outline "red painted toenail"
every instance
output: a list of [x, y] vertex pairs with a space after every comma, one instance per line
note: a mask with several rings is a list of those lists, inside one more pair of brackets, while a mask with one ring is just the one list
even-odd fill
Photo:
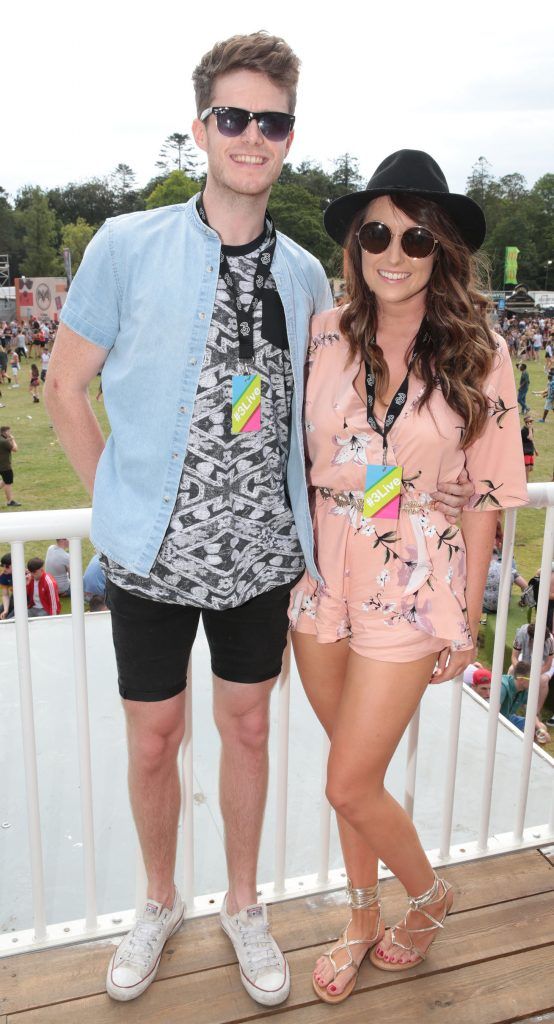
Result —
[[329, 987], [329, 991], [334, 992], [336, 992], [336, 986], [334, 985], [330, 985]]

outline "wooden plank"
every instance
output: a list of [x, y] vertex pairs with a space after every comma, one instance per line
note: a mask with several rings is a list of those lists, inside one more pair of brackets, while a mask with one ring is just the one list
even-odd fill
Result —
[[[22, 954], [0, 960], [0, 1013], [21, 1011], [57, 1000], [77, 999], [103, 992], [106, 969], [118, 938], [58, 948], [38, 953]], [[547, 860], [534, 849], [452, 866], [442, 872], [455, 886], [456, 898], [453, 916], [474, 908], [554, 890], [554, 874]], [[328, 943], [334, 940], [344, 925], [346, 910], [343, 890], [279, 903], [271, 907], [272, 930], [284, 951]], [[235, 962], [234, 951], [221, 929], [217, 915], [189, 921], [167, 945], [162, 958], [158, 978], [165, 979], [204, 969], [229, 965]], [[393, 922], [403, 915], [406, 897], [399, 883], [393, 879], [383, 884], [386, 921]], [[56, 977], [56, 990], [52, 992], [52, 977]]]
[[[430, 959], [410, 973], [386, 974], [376, 969], [366, 960], [360, 972], [357, 999], [367, 993], [373, 1000], [383, 987], [391, 991], [429, 975], [439, 976], [465, 967], [468, 961], [486, 973], [491, 958], [506, 958], [535, 946], [545, 946], [552, 938], [552, 919], [554, 915], [554, 892], [454, 915], [434, 947]], [[157, 981], [142, 997], [132, 1003], [132, 1024], [233, 1024], [238, 1021], [256, 1021], [265, 1011], [251, 1000], [241, 984], [238, 969], [235, 964]], [[104, 993], [10, 1015], [7, 1024], [75, 1024], [108, 1024], [129, 1020], [131, 1006], [112, 1002]], [[311, 987], [311, 974], [315, 961], [324, 946], [293, 951], [288, 956], [292, 979], [291, 994], [286, 1006], [290, 1024], [296, 1024], [296, 1015], [291, 1011], [317, 1001]], [[540, 1008], [537, 1004], [527, 1003], [521, 1013], [534, 1012]], [[552, 963], [553, 947], [549, 945], [548, 954]], [[408, 1018], [420, 1023], [421, 1017]], [[56, 998], [64, 998], [61, 989]]]
[[550, 845], [539, 848], [539, 852], [548, 860], [550, 864], [554, 866], [554, 844], [550, 844]]
[[519, 1021], [518, 1024], [553, 1024], [554, 1020], [554, 1012], [551, 1013], [541, 1014], [538, 1016], [529, 1017]]
[[[543, 1008], [550, 1011], [554, 1005], [554, 973], [552, 969], [552, 946], [531, 950], [442, 974], [413, 979], [407, 983], [359, 993], [332, 1009], [332, 1024], [359, 1024], [363, 1021], [393, 1021], [397, 1024], [501, 1024], [521, 1019], [523, 1013], [538, 1016]], [[294, 1015], [283, 1012], [273, 1015], [271, 1024], [330, 1024], [329, 1008], [319, 1003], [295, 1009]]]

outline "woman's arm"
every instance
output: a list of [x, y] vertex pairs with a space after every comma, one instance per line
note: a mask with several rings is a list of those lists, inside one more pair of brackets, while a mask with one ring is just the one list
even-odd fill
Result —
[[464, 651], [450, 652], [448, 648], [442, 651], [437, 662], [437, 668], [432, 678], [432, 683], [441, 683], [457, 676], [474, 660], [485, 585], [496, 531], [497, 511], [462, 512], [461, 527], [466, 549], [466, 605], [468, 622], [474, 644], [473, 648]]

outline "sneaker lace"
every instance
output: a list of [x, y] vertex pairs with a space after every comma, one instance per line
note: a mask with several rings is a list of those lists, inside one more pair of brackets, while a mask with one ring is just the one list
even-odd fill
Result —
[[143, 967], [150, 966], [152, 959], [157, 955], [156, 944], [160, 936], [163, 925], [162, 921], [150, 922], [138, 921], [129, 937], [128, 942], [122, 956], [122, 960], [134, 966]]
[[280, 962], [271, 936], [269, 932], [269, 924], [258, 926], [248, 926], [240, 925], [239, 930], [243, 945], [246, 951], [250, 965], [254, 970], [258, 971], [264, 968], [279, 966]]

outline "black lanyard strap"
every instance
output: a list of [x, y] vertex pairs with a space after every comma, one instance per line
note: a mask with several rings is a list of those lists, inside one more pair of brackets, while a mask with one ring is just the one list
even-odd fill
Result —
[[[375, 374], [371, 365], [365, 359], [367, 406], [367, 420], [370, 427], [383, 438], [383, 466], [387, 465], [388, 436], [405, 405], [407, 400], [410, 370], [413, 360], [413, 356], [408, 366], [406, 375], [395, 394], [387, 410], [383, 426], [378, 423], [374, 413], [376, 393], [376, 386]], [[413, 348], [419, 350], [428, 335], [428, 329], [424, 320], [420, 326]], [[373, 338], [371, 344], [375, 344], [375, 338]]]
[[[255, 271], [253, 297], [247, 308], [242, 305], [235, 282], [231, 273], [227, 257], [222, 248], [220, 259], [220, 275], [229, 289], [233, 298], [236, 314], [239, 345], [239, 360], [244, 361], [252, 361], [254, 354], [254, 313], [262, 296], [265, 285], [270, 273], [277, 239], [274, 223], [268, 211], [266, 211], [265, 219], [268, 239], [267, 243], [259, 254]], [[204, 223], [208, 224], [207, 217], [203, 201], [203, 193], [201, 193], [196, 204], [198, 213]]]

